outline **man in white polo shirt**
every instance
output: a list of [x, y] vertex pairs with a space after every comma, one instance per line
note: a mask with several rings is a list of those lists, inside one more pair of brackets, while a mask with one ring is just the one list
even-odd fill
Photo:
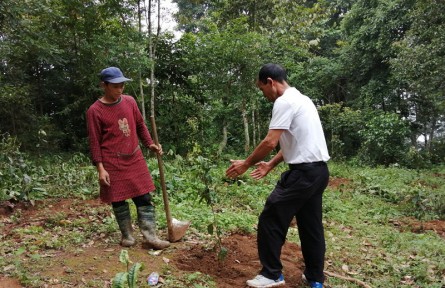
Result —
[[[322, 196], [329, 180], [329, 172], [326, 163], [330, 158], [321, 124], [317, 110], [311, 99], [300, 93], [296, 88], [288, 86], [287, 79], [287, 74], [284, 68], [276, 64], [266, 64], [260, 69], [257, 82], [257, 86], [266, 98], [274, 103], [268, 134], [256, 148], [250, 156], [244, 160], [231, 160], [231, 165], [226, 172], [227, 176], [233, 178], [243, 174], [250, 166], [257, 166], [250, 174], [255, 179], [261, 179], [282, 161], [289, 165], [289, 169], [281, 175], [281, 178], [267, 199], [264, 209], [259, 217], [257, 237], [258, 251], [262, 268], [259, 275], [247, 282], [248, 287], [277, 287], [285, 284], [280, 257], [291, 220], [296, 216], [301, 243], [301, 247], [305, 263], [305, 269], [303, 277], [312, 288], [322, 288], [324, 279], [323, 271], [324, 267], [325, 245], [324, 232], [322, 222]], [[280, 151], [268, 162], [261, 161], [280, 143]]]

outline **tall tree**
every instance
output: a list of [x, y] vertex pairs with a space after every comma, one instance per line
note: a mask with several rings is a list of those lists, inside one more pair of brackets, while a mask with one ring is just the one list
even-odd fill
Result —
[[[253, 97], [257, 96], [254, 91], [254, 81], [257, 70], [261, 63], [256, 55], [262, 55], [268, 46], [265, 38], [256, 33], [249, 33], [245, 31], [246, 26], [235, 21], [232, 25], [227, 27], [222, 31], [215, 26], [209, 33], [203, 33], [198, 35], [198, 39], [195, 58], [200, 60], [202, 68], [197, 75], [201, 83], [205, 83], [208, 88], [206, 94], [211, 104], [214, 114], [213, 119], [219, 125], [222, 137], [219, 147], [220, 154], [224, 149], [228, 138], [229, 127], [241, 127], [242, 134], [234, 133], [232, 136], [244, 138], [244, 150], [250, 149], [250, 136], [248, 118], [250, 111]], [[245, 20], [239, 19], [242, 23]]]
[[[137, 63], [136, 50], [137, 30], [132, 27], [135, 11], [129, 2], [118, 3], [113, 2], [99, 3], [93, 0], [77, 1], [59, 0], [61, 1], [28, 1], [21, 6], [21, 1], [10, 3], [16, 6], [7, 6], [8, 12], [4, 14], [14, 19], [12, 29], [3, 30], [4, 35], [0, 38], [2, 50], [2, 69], [10, 70], [6, 82], [19, 87], [30, 87], [23, 96], [29, 100], [33, 109], [28, 109], [27, 113], [32, 114], [35, 110], [36, 120], [30, 122], [39, 127], [33, 134], [37, 136], [37, 131], [44, 128], [55, 141], [52, 146], [70, 149], [85, 136], [85, 123], [83, 117], [84, 111], [98, 94], [97, 86], [98, 80], [96, 75], [101, 68], [112, 65], [130, 67], [128, 74], [132, 74]], [[28, 138], [22, 138], [22, 142], [26, 144], [35, 142], [29, 133]]]
[[161, 7], [160, 4], [160, 0], [156, 0], [157, 4], [156, 6], [158, 10], [157, 15], [155, 19], [157, 19], [157, 24], [156, 33], [153, 33], [153, 17], [154, 13], [152, 11], [153, 7], [155, 7], [153, 4], [154, 0], [149, 0], [148, 5], [147, 21], [148, 31], [148, 44], [150, 63], [150, 76], [151, 98], [151, 116], [155, 116], [155, 87], [156, 83], [155, 74], [156, 52], [157, 47], [157, 43], [161, 29], [160, 20], [160, 11]]
[[416, 2], [409, 15], [412, 22], [411, 28], [402, 40], [394, 44], [399, 52], [391, 61], [394, 72], [394, 82], [400, 85], [400, 92], [403, 96], [406, 103], [404, 107], [406, 116], [412, 121], [413, 141], [414, 146], [418, 136], [423, 135], [425, 146], [430, 152], [436, 137], [445, 138], [445, 67], [445, 45], [445, 17], [442, 12], [445, 7], [444, 1], [431, 1], [421, 0]]
[[357, 107], [362, 108], [371, 107], [388, 111], [397, 111], [400, 95], [395, 86], [391, 85], [391, 72], [389, 62], [391, 58], [395, 57], [396, 53], [393, 47], [394, 43], [401, 40], [410, 26], [410, 22], [407, 16], [415, 1], [411, 0], [357, 0], [342, 21], [342, 27], [345, 37], [340, 56], [340, 60], [343, 65], [344, 76], [347, 80], [348, 98]]

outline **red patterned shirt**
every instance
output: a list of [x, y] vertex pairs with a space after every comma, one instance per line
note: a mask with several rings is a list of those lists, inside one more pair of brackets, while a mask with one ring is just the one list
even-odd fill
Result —
[[109, 104], [105, 104], [98, 100], [90, 106], [87, 112], [87, 119], [90, 150], [92, 162], [96, 165], [97, 163], [102, 162], [105, 169], [110, 174], [110, 186], [100, 186], [100, 194], [101, 200], [107, 203], [120, 201], [142, 195], [148, 192], [154, 191], [155, 187], [142, 152], [139, 148], [139, 140], [147, 149], [153, 142], [139, 109], [133, 97], [123, 94], [117, 103]]

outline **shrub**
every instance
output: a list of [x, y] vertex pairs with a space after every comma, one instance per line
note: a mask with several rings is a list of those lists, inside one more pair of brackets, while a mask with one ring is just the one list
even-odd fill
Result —
[[390, 164], [398, 163], [402, 162], [408, 150], [407, 140], [409, 135], [409, 130], [408, 123], [400, 118], [397, 114], [391, 113], [379, 113], [366, 122], [365, 126], [359, 133], [362, 139], [362, 143], [359, 155], [360, 159], [366, 164], [373, 165], [379, 165], [379, 164], [387, 166]]
[[356, 155], [360, 145], [360, 138], [359, 131], [365, 124], [365, 120], [362, 111], [358, 110], [353, 110], [348, 107], [344, 107], [340, 102], [335, 104], [331, 104], [325, 105], [319, 108], [319, 113], [323, 126], [329, 151], [331, 156], [334, 159], [339, 160]]
[[12, 137], [8, 134], [4, 134], [0, 136], [0, 200], [8, 200], [12, 199], [17, 200], [28, 200], [28, 197], [30, 189], [31, 178], [28, 174], [29, 167], [25, 159], [25, 155], [19, 151], [20, 144], [15, 137]]

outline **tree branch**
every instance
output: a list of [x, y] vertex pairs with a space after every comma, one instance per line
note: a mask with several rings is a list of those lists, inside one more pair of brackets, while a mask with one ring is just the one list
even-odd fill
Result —
[[331, 272], [325, 270], [324, 273], [329, 276], [353, 282], [365, 288], [372, 288], [371, 286], [362, 281], [351, 277], [345, 276]]

